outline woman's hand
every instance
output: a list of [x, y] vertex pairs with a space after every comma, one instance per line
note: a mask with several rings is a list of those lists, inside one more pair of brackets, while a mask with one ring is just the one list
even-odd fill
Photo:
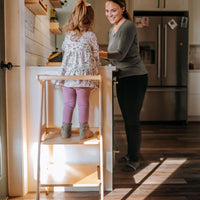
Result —
[[107, 52], [102, 50], [100, 51], [99, 52], [99, 56], [105, 59], [109, 58], [108, 57]]

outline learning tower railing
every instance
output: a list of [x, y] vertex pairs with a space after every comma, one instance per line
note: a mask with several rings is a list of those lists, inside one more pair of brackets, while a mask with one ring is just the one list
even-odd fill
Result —
[[[41, 85], [41, 103], [40, 126], [40, 131], [38, 145], [38, 153], [37, 176], [37, 185], [36, 200], [40, 200], [40, 187], [53, 187], [57, 186], [72, 187], [99, 187], [100, 195], [100, 199], [103, 200], [104, 198], [104, 186], [103, 163], [103, 140], [102, 117], [102, 80], [101, 75], [87, 76], [69, 76], [47, 75], [38, 75], [37, 78]], [[63, 139], [60, 134], [60, 128], [50, 127], [48, 125], [48, 107], [47, 109], [48, 101], [48, 89], [49, 81], [62, 81], [65, 80], [88, 80], [98, 82], [99, 98], [99, 114], [98, 112], [99, 127], [97, 127], [95, 136], [86, 140], [81, 140], [78, 134], [72, 134], [72, 138]], [[41, 178], [41, 145], [60, 145], [65, 145], [99, 145], [99, 164], [72, 164], [70, 167], [65, 164], [65, 175], [63, 175], [63, 179], [59, 182], [56, 180], [54, 180], [52, 174], [48, 173], [44, 181]], [[74, 166], [77, 170], [82, 173], [74, 173], [70, 172], [70, 169], [73, 169]], [[79, 178], [77, 174], [83, 174]], [[77, 132], [77, 130], [72, 130], [72, 132]]]

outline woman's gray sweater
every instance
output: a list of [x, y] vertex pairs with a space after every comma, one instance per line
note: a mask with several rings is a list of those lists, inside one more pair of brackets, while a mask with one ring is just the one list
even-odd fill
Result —
[[113, 27], [110, 29], [109, 36], [108, 54], [108, 58], [111, 62], [112, 64], [116, 66], [119, 71], [118, 74], [118, 78], [120, 78], [138, 75], [142, 75], [147, 74], [147, 71], [141, 59], [138, 48], [138, 43], [137, 30], [133, 22], [129, 20], [125, 20], [121, 26], [119, 28], [115, 34], [113, 31]]

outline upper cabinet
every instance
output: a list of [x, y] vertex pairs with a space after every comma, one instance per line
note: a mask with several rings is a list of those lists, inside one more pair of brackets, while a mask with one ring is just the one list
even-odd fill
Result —
[[164, 0], [165, 3], [164, 4], [165, 8], [164, 6], [164, 9], [172, 11], [178, 11], [176, 10], [185, 11], [189, 9], [189, 4], [188, 0]]
[[190, 45], [200, 45], [200, 14], [199, 10], [200, 6], [200, 0], [189, 0], [189, 15], [190, 19], [189, 28], [189, 41]]
[[152, 1], [148, 0], [134, 0], [133, 3], [134, 10], [159, 10], [160, 8], [160, 0], [150, 0]]
[[133, 0], [133, 6], [134, 10], [149, 11], [181, 11], [188, 10], [188, 0]]

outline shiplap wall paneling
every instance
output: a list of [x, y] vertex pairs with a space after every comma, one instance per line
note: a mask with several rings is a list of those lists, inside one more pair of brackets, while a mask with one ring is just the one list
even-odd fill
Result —
[[44, 66], [47, 61], [47, 57], [51, 54], [52, 51], [55, 51], [55, 35], [51, 33], [49, 28], [50, 16], [50, 8], [52, 8], [52, 6], [49, 0], [44, 1], [44, 3], [47, 4], [48, 8], [48, 14], [43, 16], [44, 15], [35, 15], [27, 8], [26, 7], [25, 14], [25, 28], [26, 48], [26, 66], [35, 66], [40, 65]]

